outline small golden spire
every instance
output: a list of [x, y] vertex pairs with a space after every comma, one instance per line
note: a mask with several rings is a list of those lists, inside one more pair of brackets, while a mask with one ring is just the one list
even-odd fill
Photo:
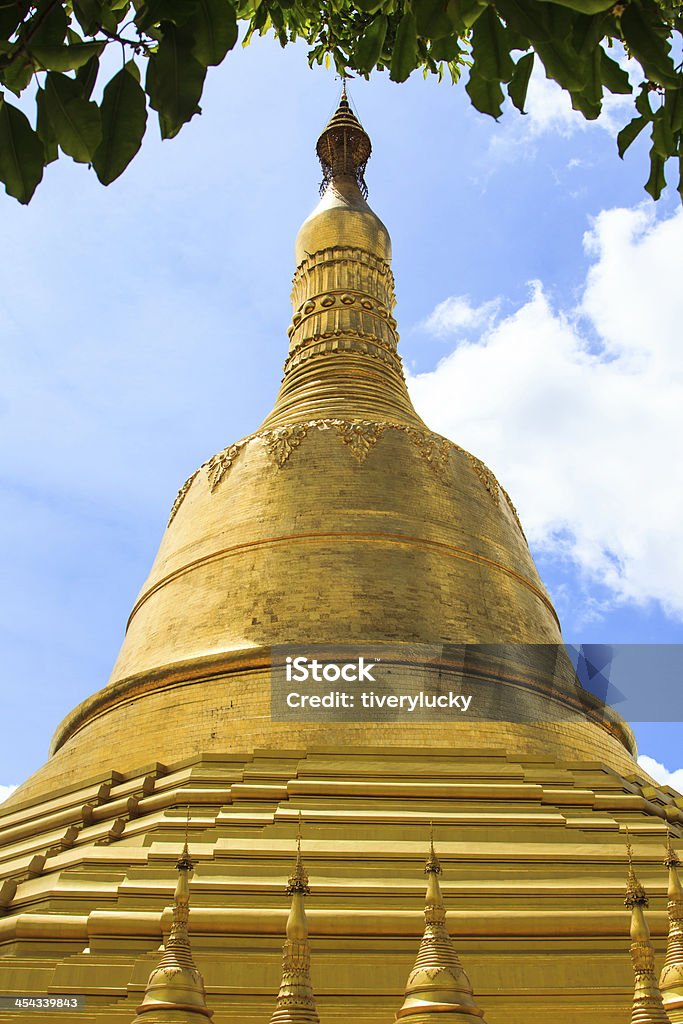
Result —
[[304, 901], [305, 896], [310, 893], [308, 876], [303, 863], [301, 851], [302, 829], [301, 812], [299, 812], [297, 835], [297, 855], [293, 871], [289, 878], [286, 893], [292, 897], [291, 907], [286, 928], [286, 941], [283, 948], [282, 977], [275, 1008], [271, 1018], [271, 1024], [319, 1024], [310, 975], [310, 947]]
[[483, 1012], [476, 1004], [470, 983], [456, 952], [446, 926], [446, 912], [439, 881], [442, 868], [435, 851], [433, 826], [431, 822], [429, 851], [424, 870], [428, 878], [425, 911], [426, 926], [413, 970], [409, 976], [405, 992], [405, 1001], [395, 1017], [397, 1021], [406, 1018], [406, 1024], [485, 1024]]
[[672, 1024], [683, 1024], [683, 889], [678, 871], [680, 861], [673, 847], [671, 832], [668, 828], [666, 857], [664, 864], [668, 869], [668, 905], [669, 929], [665, 962], [660, 977], [660, 988], [665, 1009]]
[[307, 895], [311, 892], [308, 884], [309, 880], [303, 862], [301, 852], [302, 828], [302, 818], [301, 811], [299, 811], [296, 841], [297, 845], [297, 855], [293, 871], [288, 880], [288, 885], [286, 889], [286, 894], [291, 895], [298, 893], [303, 895]]
[[628, 870], [626, 892], [624, 903], [628, 908], [632, 908], [636, 906], [644, 907], [648, 907], [648, 898], [644, 888], [637, 878], [634, 867], [634, 861], [633, 850], [628, 829], [627, 827], [625, 841], [628, 864]]
[[425, 865], [424, 872], [427, 875], [431, 873], [438, 874], [442, 874], [442, 868], [434, 849], [434, 829], [433, 822], [430, 820], [430, 850], [428, 858]]
[[628, 861], [628, 874], [624, 904], [631, 909], [631, 955], [635, 977], [635, 985], [631, 1019], [631, 1024], [670, 1024], [656, 979], [654, 949], [650, 939], [650, 933], [643, 910], [648, 906], [648, 898], [644, 888], [637, 877], [634, 866], [633, 851], [628, 830], [626, 830], [626, 849]]
[[[142, 1002], [136, 1012], [136, 1022], [141, 1015], [152, 1024], [167, 1022], [185, 1022], [192, 1024], [211, 1017], [214, 1012], [207, 1008], [203, 978], [193, 960], [189, 938], [189, 880], [194, 868], [190, 855], [188, 842], [189, 822], [189, 806], [188, 808], [183, 849], [176, 865], [179, 877], [175, 888], [172, 927], [160, 962], [150, 975]], [[145, 1017], [150, 1013], [154, 1014], [152, 1018]]]

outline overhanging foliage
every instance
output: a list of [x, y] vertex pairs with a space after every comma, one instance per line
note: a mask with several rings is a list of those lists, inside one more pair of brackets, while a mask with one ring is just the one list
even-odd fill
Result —
[[[473, 106], [497, 119], [506, 95], [523, 112], [530, 77], [535, 62], [570, 95], [573, 107], [588, 120], [598, 118], [605, 92], [634, 95], [635, 116], [616, 136], [620, 156], [645, 128], [651, 135], [650, 172], [645, 188], [657, 200], [665, 185], [665, 165], [671, 157], [679, 162], [679, 190], [683, 198], [683, 76], [681, 58], [683, 7], [672, 0], [556, 0], [495, 0], [358, 0], [354, 7], [345, 0], [237, 0], [59, 0], [0, 0], [0, 178], [9, 194], [27, 204], [41, 179], [44, 167], [62, 153], [91, 166], [104, 185], [118, 178], [139, 149], [146, 129], [148, 107], [157, 112], [162, 138], [172, 138], [199, 110], [207, 68], [221, 63], [237, 41], [239, 22], [245, 25], [244, 43], [255, 33], [274, 32], [283, 46], [301, 37], [309, 44], [310, 63], [331, 62], [341, 74], [368, 76], [374, 69], [387, 70], [394, 81], [403, 82], [416, 68], [458, 82], [464, 69], [470, 69], [465, 87]], [[100, 103], [91, 100], [104, 49], [115, 45], [122, 50], [122, 67], [105, 86]], [[35, 101], [33, 123], [7, 96], [33, 90]], [[625, 51], [641, 69], [641, 79], [634, 91], [618, 58]]]

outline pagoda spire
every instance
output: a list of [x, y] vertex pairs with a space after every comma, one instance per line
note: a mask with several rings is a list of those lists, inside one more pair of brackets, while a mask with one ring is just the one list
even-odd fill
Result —
[[670, 830], [667, 834], [667, 851], [664, 863], [668, 870], [668, 902], [669, 930], [665, 962], [660, 978], [660, 988], [665, 1009], [672, 1024], [682, 1024], [683, 1020], [683, 889], [678, 871], [680, 861], [673, 847]]
[[194, 866], [190, 857], [186, 830], [184, 847], [176, 866], [178, 877], [174, 897], [172, 928], [159, 964], [150, 975], [142, 1002], [136, 1012], [135, 1024], [197, 1024], [210, 1018], [214, 1012], [207, 1008], [203, 978], [193, 960], [188, 933], [189, 915], [189, 882]]
[[316, 151], [322, 170], [321, 199], [298, 232], [295, 249], [296, 270], [292, 290], [293, 318], [288, 330], [289, 344], [282, 385], [274, 408], [261, 428], [290, 430], [294, 426], [324, 420], [345, 420], [357, 425], [397, 423], [424, 429], [408, 394], [398, 347], [397, 323], [393, 316], [395, 298], [391, 262], [391, 241], [388, 230], [368, 204], [364, 173], [372, 151], [370, 137], [351, 108], [344, 81], [339, 105], [317, 140]]
[[670, 1024], [670, 1020], [665, 1010], [655, 971], [655, 955], [644, 911], [648, 904], [648, 898], [644, 888], [636, 876], [633, 861], [633, 851], [627, 831], [626, 845], [628, 861], [628, 871], [625, 906], [631, 909], [631, 955], [635, 977], [635, 985], [631, 1018], [631, 1024]]
[[409, 976], [405, 992], [405, 1001], [396, 1016], [397, 1022], [406, 1018], [406, 1024], [485, 1024], [483, 1012], [476, 1004], [471, 985], [452, 942], [446, 924], [446, 912], [439, 881], [442, 868], [435, 851], [432, 830], [429, 852], [424, 871], [427, 876], [427, 887], [425, 913], [426, 926], [413, 970]]
[[304, 899], [310, 892], [308, 876], [305, 869], [301, 853], [301, 813], [299, 813], [297, 837], [297, 854], [294, 869], [288, 881], [286, 893], [291, 896], [291, 907], [286, 928], [286, 941], [283, 948], [282, 977], [275, 1008], [271, 1018], [271, 1024], [319, 1024], [310, 974], [310, 947]]

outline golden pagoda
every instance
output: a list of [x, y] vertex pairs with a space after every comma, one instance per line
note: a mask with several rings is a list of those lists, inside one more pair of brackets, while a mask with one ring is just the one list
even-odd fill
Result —
[[[325, 178], [322, 198], [297, 235], [289, 347], [276, 405], [259, 428], [210, 457], [181, 487], [152, 569], [132, 609], [122, 647], [108, 684], [78, 706], [57, 728], [48, 760], [0, 809], [0, 994], [81, 995], [85, 1007], [60, 1010], [60, 1024], [130, 1024], [145, 1000], [160, 945], [173, 928], [174, 869], [187, 807], [194, 870], [188, 926], [214, 1024], [264, 1024], [270, 1017], [280, 978], [280, 942], [287, 923], [279, 895], [300, 813], [306, 826], [308, 867], [316, 877], [315, 902], [308, 915], [315, 946], [316, 1000], [322, 1024], [391, 1024], [423, 931], [422, 893], [413, 876], [428, 821], [438, 825], [440, 859], [448, 869], [449, 925], [489, 1024], [614, 1024], [629, 1012], [633, 983], [622, 945], [629, 915], [619, 904], [623, 831], [630, 828], [641, 866], [662, 905], [650, 915], [655, 944], [664, 942], [667, 921], [656, 853], [669, 827], [678, 838], [683, 822], [683, 798], [646, 777], [636, 764], [633, 736], [619, 717], [582, 692], [562, 653], [559, 620], [534, 564], [512, 501], [482, 460], [429, 429], [412, 407], [399, 356], [389, 232], [367, 203], [364, 171], [372, 147], [345, 94], [316, 147]], [[397, 686], [476, 680], [478, 699], [497, 714], [359, 721], [278, 720], [271, 712], [271, 664], [279, 646], [339, 644], [379, 646]], [[0, 1005], [0, 1024], [16, 1021], [15, 1012]]]
[[213, 1012], [207, 1008], [203, 980], [193, 960], [188, 932], [189, 912], [189, 881], [194, 866], [190, 858], [187, 840], [176, 866], [178, 880], [174, 894], [173, 923], [169, 937], [165, 944], [162, 958], [150, 975], [142, 1002], [138, 1007], [135, 1020], [138, 1024], [142, 1024], [141, 1018], [148, 1024], [205, 1024]]
[[670, 1024], [669, 1018], [665, 1010], [655, 971], [655, 954], [644, 912], [648, 905], [648, 898], [644, 888], [635, 874], [632, 848], [627, 834], [628, 874], [625, 904], [631, 911], [631, 955], [635, 977], [635, 986], [630, 1024]]
[[274, 1012], [271, 1017], [271, 1024], [320, 1024], [316, 1008], [310, 974], [311, 953], [305, 909], [305, 896], [310, 894], [309, 881], [301, 855], [301, 814], [297, 839], [297, 857], [293, 872], [289, 879], [286, 891], [291, 897], [291, 907], [286, 927], [286, 940], [283, 952], [282, 978]]
[[669, 834], [667, 838], [667, 853], [665, 864], [668, 870], [668, 901], [669, 931], [664, 965], [659, 981], [665, 1008], [672, 1024], [683, 1024], [683, 889], [678, 871], [680, 861], [675, 851]]
[[471, 985], [452, 942], [446, 923], [446, 911], [438, 879], [442, 869], [434, 848], [432, 831], [429, 856], [424, 867], [428, 879], [425, 912], [425, 930], [414, 967], [408, 979], [404, 1001], [396, 1016], [396, 1021], [404, 1021], [408, 1024], [432, 1024], [437, 1021], [447, 1024], [486, 1024], [483, 1012], [476, 1004]]

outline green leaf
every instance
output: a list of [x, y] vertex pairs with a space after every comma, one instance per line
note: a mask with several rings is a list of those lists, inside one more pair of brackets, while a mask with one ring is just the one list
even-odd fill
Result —
[[38, 88], [36, 96], [37, 118], [37, 133], [43, 144], [44, 152], [44, 163], [46, 165], [58, 159], [58, 147], [56, 138], [48, 117], [46, 103], [46, 97], [45, 90]]
[[487, 3], [480, 0], [449, 0], [447, 7], [447, 14], [453, 28], [461, 33], [470, 29], [486, 9]]
[[17, 0], [0, 0], [0, 35], [5, 38], [9, 38], [16, 28], [21, 19], [21, 12]]
[[93, 35], [100, 29], [103, 24], [104, 14], [102, 0], [74, 0], [73, 5], [74, 13], [83, 31], [87, 35]]
[[601, 112], [603, 89], [601, 75], [601, 49], [597, 48], [586, 62], [588, 69], [588, 80], [586, 86], [579, 92], [571, 94], [572, 105], [574, 109], [581, 111], [586, 119], [595, 120]]
[[482, 77], [478, 72], [476, 64], [471, 69], [469, 80], [466, 85], [466, 90], [472, 102], [476, 109], [497, 119], [501, 116], [504, 97], [500, 84], [496, 82], [492, 82]]
[[554, 79], [565, 89], [571, 92], [581, 92], [588, 83], [588, 65], [585, 58], [581, 58], [566, 45], [563, 45], [555, 40], [536, 42], [535, 48], [546, 69], [547, 77]]
[[366, 13], [373, 14], [377, 13], [384, 5], [384, 0], [356, 0], [355, 6], [360, 10]]
[[26, 57], [23, 53], [19, 53], [5, 69], [2, 76], [4, 85], [17, 95], [18, 95], [29, 85], [33, 78], [34, 70], [32, 63]]
[[[453, 30], [453, 25], [448, 14], [448, 0], [414, 0], [413, 6], [414, 16], [416, 20], [416, 30], [419, 35], [429, 39], [435, 39], [452, 34]], [[404, 8], [405, 12], [409, 13], [408, 8]]]
[[631, 0], [621, 16], [620, 22], [623, 35], [629, 50], [640, 63], [649, 79], [663, 86], [678, 87], [679, 81], [669, 54], [668, 29], [662, 23], [657, 4]]
[[630, 121], [617, 135], [617, 143], [619, 155], [622, 159], [625, 152], [650, 121], [645, 116], [637, 116]]
[[654, 117], [649, 98], [650, 92], [646, 85], [642, 85], [639, 93], [635, 101], [635, 105], [636, 109], [642, 116], [651, 121]]
[[531, 43], [528, 37], [510, 27], [508, 24], [505, 27], [509, 51], [517, 50], [524, 52], [529, 50], [531, 47]]
[[79, 68], [76, 75], [76, 79], [79, 84], [83, 96], [86, 100], [90, 98], [99, 73], [99, 58], [94, 55], [86, 64]]
[[567, 8], [549, 2], [541, 5], [546, 8], [550, 30], [550, 34], [556, 43], [566, 48], [569, 53], [576, 54], [576, 50], [573, 44], [572, 39], [578, 15]]
[[369, 24], [359, 39], [355, 51], [355, 66], [362, 72], [370, 72], [376, 65], [381, 55], [386, 37], [388, 22], [387, 15], [380, 14]]
[[547, 6], [532, 2], [534, 0], [497, 0], [496, 7], [509, 26], [534, 42], [547, 40], [551, 38], [550, 20]]
[[4, 183], [6, 192], [24, 204], [28, 203], [43, 175], [44, 157], [43, 144], [32, 128], [23, 112], [5, 101], [4, 95], [0, 92], [0, 180]]
[[58, 46], [63, 43], [68, 27], [68, 18], [62, 3], [51, 0], [39, 0], [36, 12], [30, 24], [37, 26], [31, 37], [31, 48], [40, 47]]
[[429, 52], [431, 57], [436, 61], [455, 61], [460, 54], [464, 52], [460, 44], [460, 39], [458, 35], [452, 35], [439, 38], [433, 41]]
[[587, 120], [595, 120], [600, 115], [601, 109], [601, 104], [596, 102], [587, 94], [583, 92], [571, 93], [571, 103], [574, 110], [581, 112]]
[[120, 175], [138, 151], [145, 132], [147, 117], [145, 94], [139, 83], [137, 66], [131, 61], [105, 86], [101, 107], [102, 141], [93, 157], [93, 165], [98, 178], [102, 184], [108, 185]]
[[135, 22], [141, 29], [146, 30], [152, 26], [165, 21], [181, 26], [197, 16], [197, 5], [196, 0], [149, 0], [141, 4], [135, 16]]
[[577, 12], [588, 15], [593, 15], [607, 10], [614, 6], [613, 0], [541, 0], [541, 2], [552, 2], [571, 9]]
[[513, 104], [521, 113], [525, 113], [524, 108], [529, 82], [533, 67], [534, 61], [534, 53], [532, 52], [522, 57], [517, 61], [513, 75], [508, 85], [508, 93]]
[[478, 74], [489, 82], [507, 82], [511, 79], [514, 72], [514, 63], [510, 55], [506, 31], [492, 7], [488, 7], [475, 24], [472, 37], [472, 45], [474, 64], [477, 68]]
[[87, 100], [83, 96], [80, 85], [77, 81], [59, 73], [49, 72], [46, 78], [46, 107], [49, 120], [60, 148], [77, 162], [90, 163], [102, 137], [100, 113], [96, 104]]
[[631, 94], [633, 90], [626, 72], [618, 63], [611, 58], [600, 48], [601, 60], [600, 70], [602, 81], [606, 87], [611, 93], [624, 95]]
[[104, 47], [105, 43], [88, 43], [82, 42], [69, 45], [33, 47], [32, 52], [35, 59], [42, 65], [42, 69], [61, 72], [75, 70], [84, 66], [94, 57], [99, 57]]
[[664, 159], [653, 147], [650, 152], [650, 175], [647, 182], [644, 187], [654, 200], [658, 200], [662, 192], [666, 185], [666, 181], [664, 171]]
[[418, 58], [417, 41], [417, 31], [415, 15], [407, 9], [402, 17], [397, 30], [392, 56], [390, 72], [391, 81], [400, 82], [405, 81], [416, 67]]
[[676, 140], [664, 108], [660, 108], [654, 120], [652, 131], [652, 138], [653, 148], [657, 154], [666, 159], [676, 153]]
[[152, 108], [158, 111], [162, 138], [172, 138], [199, 110], [199, 103], [207, 70], [193, 56], [190, 43], [171, 22], [165, 22], [164, 35], [156, 53], [149, 58], [146, 80], [146, 89]]
[[193, 18], [189, 26], [194, 38], [193, 54], [202, 66], [219, 65], [226, 55], [235, 45], [238, 35], [238, 28], [234, 9], [228, 0], [199, 0], [197, 17]]
[[666, 90], [665, 103], [665, 110], [672, 132], [678, 132], [683, 130], [683, 85], [675, 90]]
[[605, 12], [592, 15], [580, 14], [575, 19], [572, 34], [572, 44], [577, 53], [583, 56], [591, 54], [599, 44], [605, 34], [605, 26], [608, 16]]

